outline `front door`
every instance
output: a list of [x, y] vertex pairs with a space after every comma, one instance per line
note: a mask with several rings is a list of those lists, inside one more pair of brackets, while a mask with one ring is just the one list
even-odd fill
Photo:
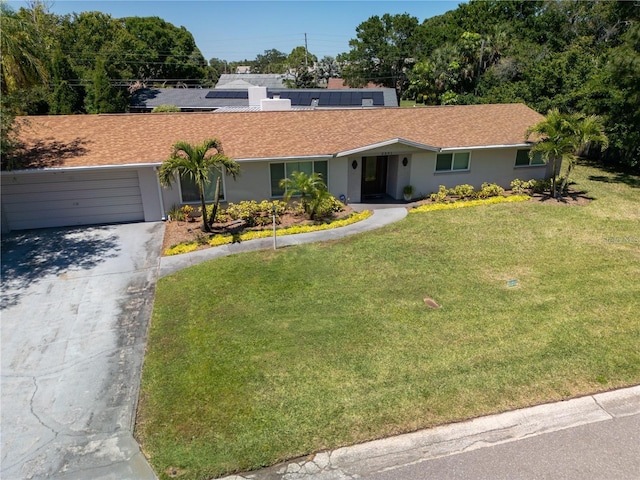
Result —
[[362, 188], [361, 190], [363, 199], [381, 197], [386, 194], [387, 166], [388, 156], [378, 156], [376, 157], [363, 157], [362, 160], [363, 164], [362, 173]]

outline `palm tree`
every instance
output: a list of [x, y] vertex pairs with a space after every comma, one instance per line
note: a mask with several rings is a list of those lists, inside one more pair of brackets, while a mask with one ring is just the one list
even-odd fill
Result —
[[330, 196], [321, 174], [315, 173], [307, 175], [303, 172], [294, 171], [289, 178], [282, 179], [279, 183], [280, 187], [285, 189], [284, 201], [289, 201], [292, 196], [299, 196], [305, 213], [312, 219], [314, 218], [323, 201]]
[[575, 137], [575, 149], [574, 154], [569, 159], [567, 170], [560, 188], [560, 192], [564, 192], [566, 186], [570, 175], [578, 157], [590, 148], [591, 145], [597, 145], [603, 150], [608, 148], [609, 142], [604, 130], [603, 120], [596, 115], [584, 117], [577, 115], [572, 118], [573, 130]]
[[34, 24], [22, 18], [3, 2], [0, 2], [0, 25], [2, 32], [0, 36], [0, 49], [2, 56], [0, 63], [0, 89], [3, 95], [39, 84], [47, 84], [48, 78], [48, 72], [45, 59], [46, 55], [43, 49], [43, 39], [39, 37], [40, 33]]
[[[198, 145], [192, 145], [188, 142], [180, 141], [174, 144], [171, 156], [165, 160], [159, 170], [159, 179], [161, 184], [167, 187], [171, 186], [176, 177], [176, 173], [181, 176], [188, 176], [193, 179], [198, 189], [201, 205], [203, 221], [203, 229], [208, 232], [212, 231], [207, 218], [205, 196], [205, 186], [210, 183], [210, 175], [213, 170], [217, 170], [221, 176], [223, 172], [236, 178], [240, 171], [240, 167], [238, 163], [223, 153], [222, 144], [216, 138], [206, 140]], [[218, 202], [219, 183], [216, 190], [215, 206], [217, 207]], [[212, 220], [215, 219], [215, 207], [212, 216]]]
[[[545, 119], [527, 130], [525, 136], [527, 140], [531, 134], [536, 135], [539, 139], [531, 149], [530, 154], [540, 153], [544, 160], [552, 163], [551, 194], [555, 199], [565, 188], [570, 174], [576, 162], [578, 154], [587, 146], [591, 144], [598, 144], [605, 148], [609, 145], [601, 119], [596, 116], [584, 117], [578, 114], [561, 114], [558, 109], [551, 109]], [[563, 161], [567, 161], [567, 172], [559, 192], [557, 188], [557, 179], [559, 168]]]

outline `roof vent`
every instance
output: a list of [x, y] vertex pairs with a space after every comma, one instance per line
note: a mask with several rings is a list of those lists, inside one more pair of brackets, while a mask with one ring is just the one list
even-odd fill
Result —
[[291, 99], [285, 99], [275, 98], [271, 99], [267, 98], [260, 101], [261, 111], [286, 111], [291, 110]]

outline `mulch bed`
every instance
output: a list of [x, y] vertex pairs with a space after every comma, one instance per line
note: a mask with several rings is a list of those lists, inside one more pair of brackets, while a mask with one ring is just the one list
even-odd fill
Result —
[[[214, 235], [222, 233], [239, 233], [236, 225], [232, 225], [232, 222], [214, 224], [214, 228], [212, 233], [203, 232], [201, 218], [191, 218], [190, 221], [166, 221], [162, 251], [181, 243], [191, 242]], [[556, 200], [547, 194], [533, 194], [531, 201], [553, 205], [560, 205], [578, 206], [588, 204], [592, 200], [584, 192], [574, 192], [570, 191], [568, 195]], [[315, 223], [304, 216], [287, 213], [280, 218], [279, 228], [297, 225], [307, 225]], [[321, 223], [340, 219], [349, 216], [354, 210], [347, 205], [342, 212], [335, 213], [332, 217], [322, 219]], [[251, 230], [272, 229], [271, 225], [263, 227], [251, 227], [244, 230]], [[426, 199], [412, 204], [419, 205], [433, 203], [430, 199]], [[198, 249], [210, 248], [206, 244], [198, 247]], [[507, 191], [505, 195], [512, 194]]]
[[[202, 219], [200, 217], [186, 221], [176, 221], [174, 220], [165, 222], [165, 233], [163, 243], [162, 252], [177, 244], [191, 242], [219, 234], [232, 233], [240, 233], [243, 231], [272, 229], [272, 224], [262, 227], [254, 227], [239, 229], [234, 222], [218, 223], [214, 224], [212, 233], [205, 232], [202, 228]], [[309, 225], [315, 222], [302, 215], [296, 215], [288, 213], [279, 217], [278, 228], [300, 225]], [[336, 213], [329, 217], [324, 218], [315, 223], [324, 223], [341, 219], [351, 215], [353, 211], [352, 207], [346, 206], [344, 210]], [[198, 247], [198, 249], [210, 248], [206, 244]]]

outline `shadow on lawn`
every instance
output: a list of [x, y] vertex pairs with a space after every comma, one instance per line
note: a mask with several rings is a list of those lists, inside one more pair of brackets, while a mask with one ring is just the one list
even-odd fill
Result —
[[107, 227], [76, 227], [71, 228], [44, 229], [15, 232], [3, 236], [1, 244], [2, 261], [1, 270], [2, 294], [0, 298], [0, 310], [16, 305], [29, 286], [49, 275], [61, 275], [70, 270], [87, 270], [118, 254], [118, 236]]
[[584, 164], [603, 171], [611, 175], [591, 175], [587, 178], [592, 181], [611, 183], [623, 183], [633, 188], [640, 188], [640, 176], [638, 172], [635, 172], [629, 169], [624, 169], [614, 166], [601, 164], [594, 161], [585, 161]]

